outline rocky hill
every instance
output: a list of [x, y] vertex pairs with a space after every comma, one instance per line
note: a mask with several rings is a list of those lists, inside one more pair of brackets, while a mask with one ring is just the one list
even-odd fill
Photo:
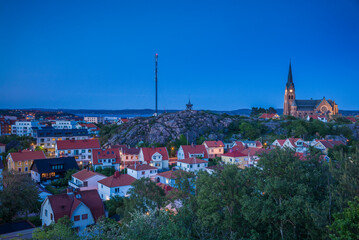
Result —
[[213, 139], [211, 140], [223, 139], [225, 132], [230, 124], [240, 118], [224, 114], [220, 115], [202, 111], [180, 111], [182, 112], [164, 113], [157, 117], [142, 117], [131, 119], [126, 123], [113, 130], [108, 141], [111, 144], [122, 144], [135, 145], [142, 141], [143, 142], [149, 144], [159, 144], [163, 145], [169, 142], [180, 138], [181, 135], [188, 136], [189, 143], [194, 142], [201, 136], [205, 136], [207, 140]]

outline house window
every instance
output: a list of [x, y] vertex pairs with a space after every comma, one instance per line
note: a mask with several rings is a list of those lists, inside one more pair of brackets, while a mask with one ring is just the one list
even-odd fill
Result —
[[119, 193], [119, 188], [115, 188], [115, 193]]
[[142, 171], [142, 175], [145, 175], [145, 171]]
[[82, 214], [82, 220], [84, 220], [88, 219], [88, 214]]
[[85, 153], [85, 150], [82, 150], [82, 153]]
[[79, 221], [80, 219], [80, 215], [76, 215], [75, 217], [74, 215], [74, 221]]
[[21, 172], [21, 168], [18, 168], [18, 171]]
[[25, 167], [25, 172], [29, 171], [28, 170], [28, 167]]
[[45, 208], [45, 215], [47, 218], [47, 210]]
[[53, 220], [53, 214], [51, 212], [50, 219]]
[[200, 167], [200, 164], [198, 164], [198, 167]]

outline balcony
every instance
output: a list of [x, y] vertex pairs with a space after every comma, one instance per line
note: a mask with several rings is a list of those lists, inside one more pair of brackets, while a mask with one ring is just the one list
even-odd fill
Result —
[[74, 189], [78, 189], [82, 187], [84, 187], [82, 183], [76, 183], [72, 181], [69, 181], [68, 183], [69, 187], [72, 187]]

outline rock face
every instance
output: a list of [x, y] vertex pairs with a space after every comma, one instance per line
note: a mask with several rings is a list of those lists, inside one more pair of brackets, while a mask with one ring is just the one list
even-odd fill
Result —
[[162, 114], [158, 117], [138, 118], [131, 119], [125, 124], [121, 125], [113, 136], [109, 140], [109, 144], [122, 144], [135, 145], [142, 141], [149, 144], [159, 144], [163, 145], [170, 141], [174, 141], [180, 138], [181, 135], [188, 136], [189, 144], [196, 141], [200, 136], [206, 136], [206, 140], [222, 140], [224, 135], [223, 132], [228, 126], [232, 122], [237, 119], [233, 117], [214, 114], [201, 111], [183, 111], [179, 112]]

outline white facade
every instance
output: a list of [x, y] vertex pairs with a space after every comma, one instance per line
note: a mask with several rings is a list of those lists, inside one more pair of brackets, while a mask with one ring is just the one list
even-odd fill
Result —
[[83, 181], [77, 178], [72, 176], [71, 181], [68, 182], [69, 186], [74, 188], [76, 189], [80, 189], [80, 191], [96, 189], [97, 191], [98, 185], [98, 181], [102, 180], [103, 179], [107, 177], [99, 174], [97, 174]]
[[206, 167], [208, 167], [208, 163], [195, 163], [189, 164], [191, 163], [187, 163], [181, 162], [180, 160], [178, 161], [177, 162], [177, 166], [178, 168], [188, 172], [197, 172], [201, 170], [205, 170]]
[[71, 129], [75, 128], [76, 122], [74, 121], [60, 120], [56, 120], [55, 124], [52, 125], [53, 128], [58, 129]]
[[12, 134], [20, 136], [28, 136], [32, 135], [32, 127], [39, 127], [39, 123], [36, 121], [17, 121], [16, 120], [15, 125], [12, 125], [11, 132]]
[[[168, 168], [169, 166], [168, 160], [163, 160], [163, 158], [161, 154], [157, 152], [151, 156], [151, 163], [148, 165], [155, 167], [159, 169]], [[144, 160], [144, 156], [142, 150], [142, 148], [139, 155], [139, 161], [143, 164], [149, 164]]]
[[55, 156], [58, 157], [66, 156], [69, 157], [75, 157], [76, 160], [79, 165], [81, 165], [87, 163], [92, 164], [92, 153], [93, 149], [77, 149], [59, 150], [57, 149], [57, 145], [55, 145]]
[[130, 168], [127, 168], [127, 174], [128, 174], [133, 177], [137, 179], [144, 178], [151, 178], [158, 174], [157, 173], [158, 170], [156, 169], [139, 170], [135, 170]]
[[94, 123], [102, 123], [104, 122], [104, 118], [102, 117], [92, 117], [86, 116], [85, 118], [84, 116], [84, 120], [85, 122]]
[[110, 188], [100, 183], [98, 183], [98, 192], [100, 197], [103, 201], [110, 200], [111, 197], [115, 196], [126, 197], [128, 196], [128, 192], [132, 187], [131, 185], [115, 187]]
[[39, 183], [40, 181], [40, 174], [32, 170], [31, 171], [31, 177], [33, 181]]
[[41, 208], [40, 217], [41, 221], [42, 219], [42, 226], [46, 225], [47, 226], [51, 225], [50, 224], [55, 222], [54, 218], [54, 214], [49, 200], [47, 197], [42, 204]]

